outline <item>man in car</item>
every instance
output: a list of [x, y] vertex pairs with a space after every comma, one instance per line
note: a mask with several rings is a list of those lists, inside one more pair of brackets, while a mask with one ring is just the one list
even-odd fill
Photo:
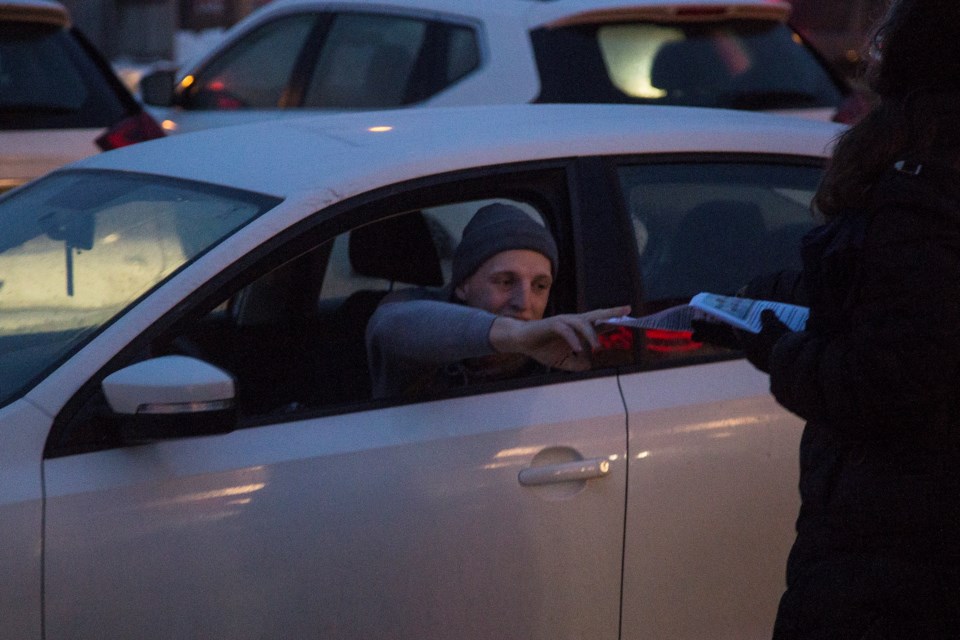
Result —
[[451, 283], [437, 291], [422, 288], [399, 291], [385, 297], [367, 325], [366, 341], [375, 398], [436, 392], [476, 382], [511, 378], [550, 368], [574, 371], [590, 368], [592, 353], [601, 347], [595, 325], [605, 319], [630, 313], [627, 306], [543, 318], [558, 264], [558, 249], [550, 232], [517, 207], [496, 203], [480, 208], [464, 229], [462, 240], [454, 253]]

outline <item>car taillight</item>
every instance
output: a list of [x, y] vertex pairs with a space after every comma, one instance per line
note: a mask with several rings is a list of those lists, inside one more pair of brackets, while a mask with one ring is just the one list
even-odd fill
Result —
[[165, 136], [165, 133], [158, 123], [146, 112], [143, 111], [136, 115], [123, 119], [95, 140], [96, 144], [104, 151], [118, 148], [132, 144], [158, 138]]

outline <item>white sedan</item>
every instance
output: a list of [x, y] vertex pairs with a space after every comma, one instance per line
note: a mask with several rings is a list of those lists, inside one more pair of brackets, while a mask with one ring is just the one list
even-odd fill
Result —
[[769, 397], [766, 379], [734, 351], [693, 342], [688, 332], [622, 331], [606, 338], [607, 349], [588, 373], [555, 372], [467, 387], [437, 396], [371, 399], [363, 345], [363, 324], [388, 288], [443, 285], [462, 223], [491, 199], [520, 205], [551, 228], [562, 252], [551, 307], [559, 312], [629, 303], [637, 316], [672, 305], [699, 291], [732, 292], [752, 275], [796, 264], [798, 237], [814, 224], [808, 206], [838, 127], [826, 123], [738, 112], [659, 107], [523, 105], [382, 112], [290, 119], [167, 138], [87, 158], [0, 198], [0, 522], [5, 523], [0, 559], [0, 637], [25, 639], [136, 638], [516, 638], [667, 639], [768, 637], [775, 613], [798, 500], [795, 485], [800, 423]]

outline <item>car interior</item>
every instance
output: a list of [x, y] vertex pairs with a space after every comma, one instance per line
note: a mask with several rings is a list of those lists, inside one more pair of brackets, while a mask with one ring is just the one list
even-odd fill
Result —
[[231, 372], [238, 381], [238, 399], [242, 415], [251, 415], [347, 404], [371, 398], [364, 338], [365, 326], [382, 298], [393, 288], [415, 286], [437, 287], [443, 285], [443, 273], [433, 233], [422, 211], [413, 211], [354, 229], [348, 235], [348, 253], [351, 275], [369, 284], [344, 296], [319, 299], [325, 278], [330, 276], [333, 241], [327, 242], [258, 278], [158, 350], [162, 353], [178, 353], [195, 356]]

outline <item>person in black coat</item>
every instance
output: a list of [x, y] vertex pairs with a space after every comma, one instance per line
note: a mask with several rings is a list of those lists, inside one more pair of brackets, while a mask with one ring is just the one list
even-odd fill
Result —
[[771, 391], [781, 405], [807, 420], [800, 450], [801, 510], [787, 568], [787, 589], [781, 598], [773, 639], [960, 639], [960, 2], [956, 0], [895, 0], [875, 39], [876, 60], [869, 77], [879, 101], [865, 119], [841, 135], [814, 204], [826, 221], [802, 241], [803, 271], [797, 283], [784, 274], [755, 281], [745, 290], [746, 297], [767, 297], [809, 304], [811, 312], [805, 331], [791, 332], [767, 311], [761, 333], [740, 337], [748, 359], [770, 375]]

